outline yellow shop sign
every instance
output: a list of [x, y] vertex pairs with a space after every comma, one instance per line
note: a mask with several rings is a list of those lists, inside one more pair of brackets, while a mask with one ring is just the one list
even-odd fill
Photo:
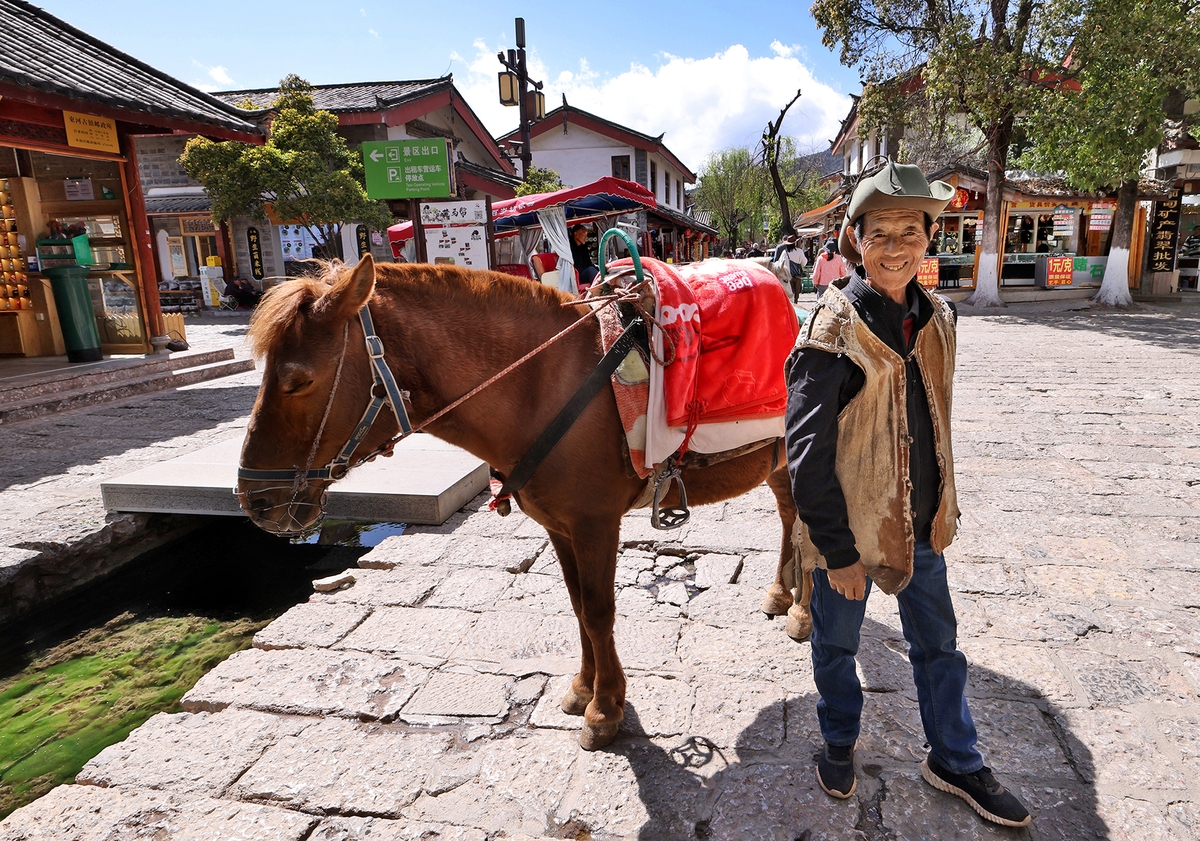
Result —
[[63, 113], [68, 145], [74, 147], [107, 152], [120, 153], [120, 149], [115, 120], [65, 110]]

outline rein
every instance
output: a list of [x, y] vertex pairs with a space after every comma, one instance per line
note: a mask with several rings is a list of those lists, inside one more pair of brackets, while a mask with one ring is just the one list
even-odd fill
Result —
[[[345, 325], [343, 346], [334, 380], [321, 423], [304, 468], [286, 469], [257, 469], [238, 466], [238, 478], [251, 481], [291, 481], [293, 491], [293, 506], [296, 495], [311, 481], [334, 481], [343, 478], [349, 470], [382, 455], [390, 455], [396, 443], [414, 433], [420, 431], [496, 382], [595, 316], [604, 308], [620, 301], [629, 301], [636, 297], [641, 284], [610, 295], [563, 304], [567, 306], [600, 303], [570, 325], [414, 427], [411, 423], [403, 401], [408, 392], [402, 392], [384, 361], [385, 350], [382, 341], [376, 333], [368, 305], [363, 305], [358, 314], [362, 325], [373, 378], [372, 397], [359, 422], [336, 457], [321, 468], [312, 468], [311, 464], [319, 445], [336, 396], [347, 348], [349, 323]], [[353, 454], [374, 424], [385, 405], [389, 406], [396, 417], [400, 432], [367, 454], [352, 462]]]

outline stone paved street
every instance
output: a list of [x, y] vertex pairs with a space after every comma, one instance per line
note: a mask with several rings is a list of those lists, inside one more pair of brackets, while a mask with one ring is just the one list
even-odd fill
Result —
[[[876, 592], [870, 600], [859, 667], [867, 694], [855, 797], [835, 802], [818, 788], [811, 764], [818, 745], [808, 644], [796, 644], [757, 610], [775, 565], [778, 523], [768, 490], [699, 510], [680, 532], [654, 532], [644, 511], [626, 517], [618, 575], [618, 648], [630, 679], [625, 730], [610, 748], [588, 754], [575, 744], [578, 723], [557, 708], [578, 659], [577, 627], [544, 532], [520, 513], [500, 519], [480, 497], [440, 528], [419, 527], [387, 540], [364, 558], [350, 588], [315, 595], [261, 632], [254, 647], [217, 666], [184, 697], [182, 713], [159, 715], [88, 764], [77, 780], [0, 822], [0, 839], [250, 839], [332, 841], [411, 839], [582, 838], [916, 841], [920, 839], [1200, 839], [1200, 561], [1200, 305], [1189, 302], [1118, 313], [1030, 304], [987, 315], [961, 310], [955, 444], [963, 518], [959, 539], [947, 553], [963, 648], [971, 664], [970, 699], [989, 765], [1030, 804], [1036, 819], [1025, 831], [987, 826], [962, 802], [933, 790], [919, 778], [923, 739], [894, 599]], [[164, 458], [175, 454], [171, 437], [234, 427], [248, 402], [238, 399], [161, 436]]]

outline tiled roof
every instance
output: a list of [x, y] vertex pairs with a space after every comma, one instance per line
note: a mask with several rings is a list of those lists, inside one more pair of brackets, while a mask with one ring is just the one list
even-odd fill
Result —
[[[339, 113], [383, 110], [418, 96], [423, 96], [444, 88], [448, 89], [453, 87], [452, 75], [435, 79], [382, 82], [365, 82], [341, 84], [319, 85], [311, 87], [314, 104], [317, 109]], [[248, 98], [256, 108], [264, 109], [271, 107], [279, 92], [277, 88], [218, 92], [213, 95], [232, 105], [239, 104]]]
[[207, 212], [211, 210], [211, 201], [207, 195], [190, 195], [182, 196], [146, 197], [145, 202], [147, 214], [174, 214]]
[[193, 88], [83, 32], [23, 0], [0, 0], [0, 30], [3, 34], [4, 47], [0, 52], [0, 81], [85, 102], [90, 102], [141, 115], [141, 121], [153, 125], [156, 117], [177, 119], [252, 134], [261, 134], [260, 130], [236, 109], [206, 93]]
[[455, 162], [455, 167], [489, 180], [494, 183], [507, 186], [514, 189], [524, 182], [520, 177], [495, 169], [479, 165], [464, 159], [460, 159]]

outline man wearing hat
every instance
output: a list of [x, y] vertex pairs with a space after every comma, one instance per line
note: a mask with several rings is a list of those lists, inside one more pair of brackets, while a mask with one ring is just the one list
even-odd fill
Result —
[[793, 233], [785, 236], [774, 250], [771, 259], [771, 264], [778, 264], [785, 255], [788, 261], [788, 268], [792, 289], [794, 301], [798, 300], [798, 296], [802, 283], [804, 269], [808, 261], [803, 249], [799, 243], [799, 237]]
[[934, 787], [962, 798], [987, 820], [1007, 826], [1025, 826], [1031, 819], [1027, 808], [996, 781], [976, 747], [977, 733], [964, 695], [968, 665], [956, 642], [956, 622], [942, 553], [954, 537], [958, 520], [950, 429], [951, 393], [956, 351], [955, 312], [948, 302], [925, 291], [914, 279], [939, 217], [956, 190], [940, 180], [929, 184], [917, 167], [888, 162], [877, 174], [863, 178], [853, 192], [839, 239], [841, 255], [865, 268], [865, 280], [856, 274], [832, 282], [802, 329], [787, 369], [789, 393], [786, 421], [788, 460], [800, 522], [795, 535], [801, 569], [812, 574], [811, 646], [819, 725], [825, 744], [817, 760], [818, 783], [833, 797], [848, 798], [855, 792], [854, 747], [859, 735], [863, 697], [855, 662], [867, 600], [873, 585], [896, 596], [929, 753], [921, 765], [922, 777]]

